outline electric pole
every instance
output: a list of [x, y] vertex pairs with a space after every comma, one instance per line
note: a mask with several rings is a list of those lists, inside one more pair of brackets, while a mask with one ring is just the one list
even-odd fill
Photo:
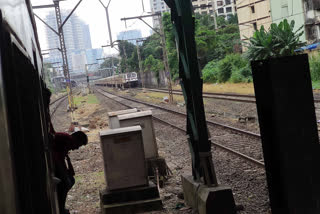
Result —
[[141, 77], [142, 88], [143, 88], [145, 87], [143, 77], [142, 79], [143, 72], [142, 63], [140, 51], [139, 42], [141, 40], [136, 40], [137, 52], [139, 64], [140, 77]]
[[[168, 57], [166, 47], [166, 43], [165, 36], [162, 24], [162, 20], [161, 13], [157, 13], [155, 14], [140, 16], [124, 18], [121, 18], [121, 21], [124, 21], [132, 19], [139, 19], [152, 29], [155, 32], [160, 35], [161, 41], [161, 45], [163, 52], [163, 61], [165, 69], [166, 76], [168, 77], [169, 81], [168, 85], [169, 95], [169, 103], [173, 103], [172, 83], [168, 59]], [[143, 20], [143, 18], [152, 17], [154, 16], [158, 16], [159, 18], [160, 28], [160, 32], [159, 32], [154, 28], [147, 23], [147, 22]]]
[[72, 113], [74, 109], [74, 103], [73, 99], [72, 88], [69, 69], [68, 64], [67, 54], [64, 37], [63, 31], [63, 27], [68, 20], [83, 0], [79, 0], [79, 1], [70, 13], [62, 23], [60, 8], [59, 3], [59, 2], [63, 0], [53, 0], [53, 4], [48, 5], [44, 5], [34, 6], [31, 8], [35, 9], [54, 8], [55, 10], [57, 25], [58, 31], [57, 31], [38, 16], [35, 14], [33, 14], [59, 37], [60, 46], [61, 47], [57, 49], [61, 52], [62, 58], [63, 68], [63, 72], [65, 79], [67, 83], [67, 89], [69, 105], [69, 109], [70, 109]]
[[168, 59], [167, 51], [166, 46], [166, 42], [165, 35], [163, 27], [162, 18], [160, 13], [159, 17], [160, 31], [161, 43], [163, 51], [163, 55], [165, 70], [167, 72], [166, 74], [169, 78], [168, 86], [169, 94], [169, 102], [172, 103], [173, 103], [173, 97], [172, 84], [172, 80], [169, 66]]
[[62, 22], [60, 10], [59, 1], [54, 1], [56, 18], [58, 29], [59, 36], [60, 46], [62, 57], [64, 74], [67, 84], [67, 88], [69, 104], [70, 109], [72, 112], [74, 108], [74, 104], [72, 92], [72, 87], [71, 82], [69, 69], [68, 64], [67, 54], [64, 37], [63, 30], [62, 26], [61, 28], [59, 27], [63, 25], [62, 24]]
[[[104, 8], [106, 12], [106, 14], [107, 22], [109, 35], [110, 45], [112, 49], [114, 46], [112, 39], [112, 34], [111, 30], [110, 21], [108, 9], [111, 2], [111, 0], [109, 0], [108, 4], [107, 5], [106, 7], [101, 0], [99, 0], [99, 1]], [[114, 68], [114, 63], [113, 58], [111, 59], [112, 65], [112, 75], [115, 75]]]

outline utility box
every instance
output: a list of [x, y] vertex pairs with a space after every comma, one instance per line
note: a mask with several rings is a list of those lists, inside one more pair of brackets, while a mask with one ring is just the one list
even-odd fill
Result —
[[145, 156], [146, 159], [154, 158], [158, 158], [158, 150], [156, 142], [154, 128], [152, 118], [152, 113], [150, 110], [146, 111], [120, 115], [118, 117], [120, 125], [120, 127], [124, 127], [137, 126], [137, 125], [141, 126], [142, 130], [143, 141]]
[[143, 144], [142, 131], [140, 126], [131, 126], [131, 127], [112, 129], [100, 132], [100, 136], [101, 146], [103, 156], [105, 177], [108, 190], [116, 190], [120, 189], [129, 188], [148, 185], [148, 181]]
[[118, 120], [117, 116], [120, 115], [126, 114], [133, 113], [137, 112], [137, 109], [136, 108], [132, 108], [134, 109], [120, 110], [121, 111], [108, 112], [109, 123], [109, 127], [112, 129], [116, 128], [120, 128], [119, 120]]

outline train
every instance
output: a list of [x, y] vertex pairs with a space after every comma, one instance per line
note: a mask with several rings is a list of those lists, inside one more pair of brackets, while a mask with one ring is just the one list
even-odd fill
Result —
[[[65, 77], [62, 76], [59, 76], [52, 78], [51, 81], [57, 89], [58, 88], [65, 88], [67, 87], [67, 83]], [[71, 79], [70, 78], [71, 86], [71, 87], [75, 87], [77, 86], [77, 82], [75, 80]]]
[[98, 86], [108, 86], [115, 87], [128, 88], [137, 87], [139, 84], [138, 76], [136, 72], [129, 72], [127, 73], [119, 74], [111, 76], [97, 80], [94, 81], [94, 84]]
[[45, 84], [43, 80], [43, 61], [40, 48], [35, 21], [30, 0], [0, 0], [0, 128], [0, 195], [2, 196], [0, 202], [0, 214], [6, 214], [33, 213], [54, 214], [58, 213], [55, 187], [57, 179], [54, 177], [52, 160], [51, 156], [48, 123], [48, 104], [43, 99], [45, 88]]

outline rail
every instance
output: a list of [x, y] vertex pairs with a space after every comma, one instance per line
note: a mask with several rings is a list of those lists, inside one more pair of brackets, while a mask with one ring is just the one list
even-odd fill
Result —
[[[119, 97], [125, 100], [127, 100], [150, 106], [163, 110], [176, 114], [181, 114], [179, 115], [187, 116], [183, 113], [168, 109], [152, 104], [145, 103], [137, 100], [117, 95], [114, 94], [106, 91], [102, 89], [95, 90], [104, 96], [128, 108], [133, 108], [129, 105], [124, 103], [117, 99], [115, 98]], [[218, 143], [212, 142], [212, 145], [238, 156], [254, 164], [259, 167], [264, 167], [264, 163], [260, 161], [241, 153], [231, 148], [229, 148], [225, 146]], [[184, 133], [186, 133], [185, 129], [168, 122], [161, 119], [152, 115], [155, 120], [174, 128]], [[252, 134], [253, 133], [238, 129], [234, 129], [238, 131], [240, 131], [245, 134], [250, 133], [249, 135], [256, 137], [257, 137], [257, 134], [252, 135]], [[226, 126], [222, 126], [229, 129], [232, 127]], [[215, 125], [218, 123], [214, 123]], [[110, 95], [105, 95], [108, 94]]]

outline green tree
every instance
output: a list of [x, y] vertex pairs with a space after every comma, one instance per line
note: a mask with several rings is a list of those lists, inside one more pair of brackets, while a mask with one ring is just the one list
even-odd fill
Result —
[[135, 68], [130, 67], [129, 62], [130, 57], [132, 56], [135, 51], [136, 53], [136, 46], [133, 44], [125, 40], [121, 40], [123, 41], [119, 41], [119, 51], [121, 59], [120, 63], [121, 69], [121, 71], [119, 72], [123, 73], [129, 71], [135, 71]]
[[[112, 66], [112, 59], [111, 57], [104, 60], [104, 61], [100, 66], [100, 68], [111, 68]], [[117, 66], [119, 64], [120, 60], [118, 58], [114, 57], [113, 56], [114, 66]]]
[[154, 58], [153, 55], [149, 55], [145, 61], [144, 62], [145, 71], [150, 71], [155, 73], [156, 75], [158, 84], [159, 84], [160, 78], [159, 73], [160, 75], [160, 71], [164, 69], [164, 68], [163, 64], [161, 60], [157, 59]]

